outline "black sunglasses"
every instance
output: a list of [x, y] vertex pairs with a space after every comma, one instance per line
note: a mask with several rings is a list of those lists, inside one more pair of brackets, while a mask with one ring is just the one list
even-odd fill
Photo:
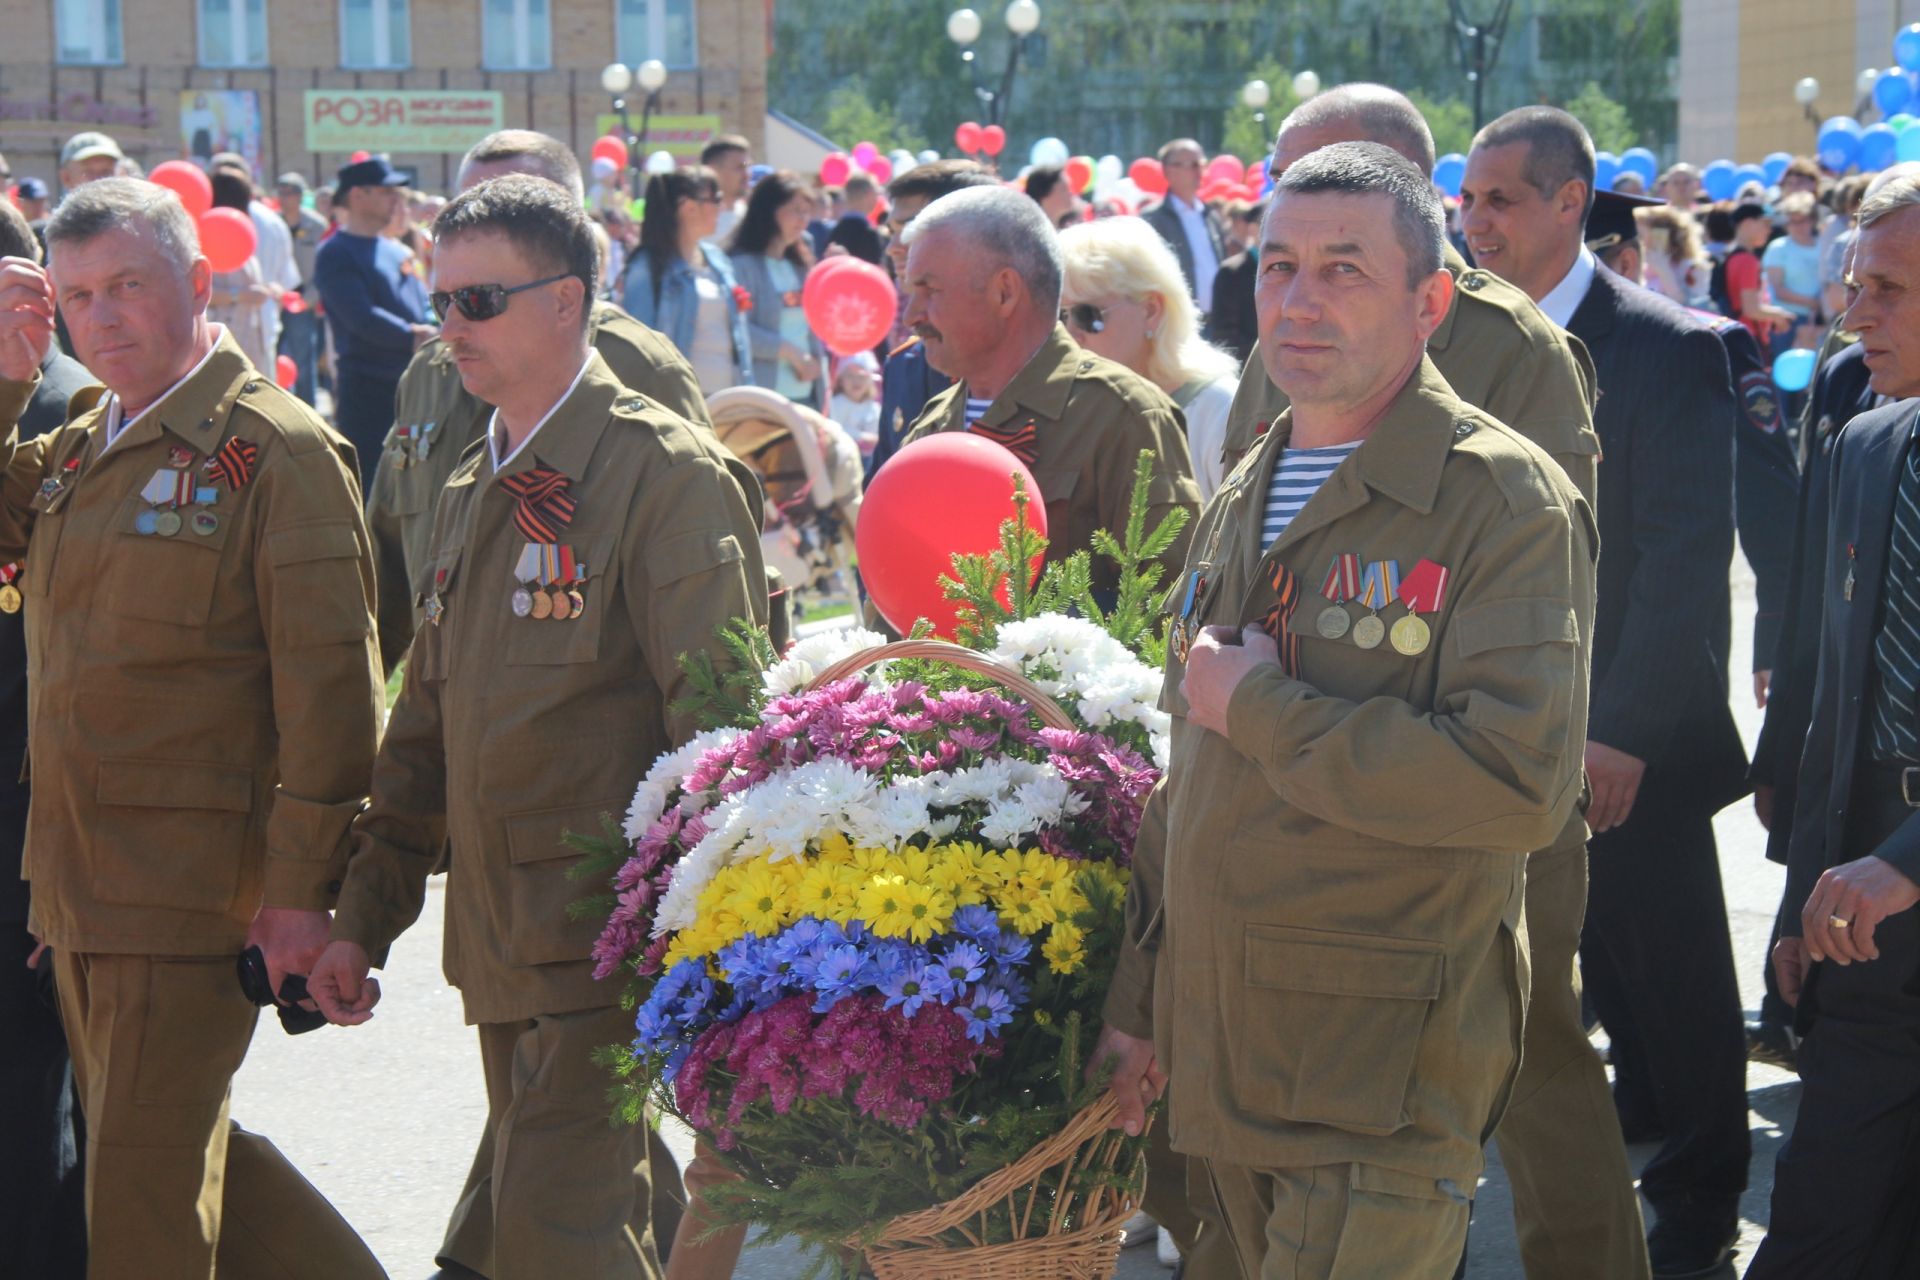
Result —
[[1088, 302], [1062, 308], [1059, 318], [1062, 324], [1089, 334], [1097, 334], [1105, 329], [1104, 309]]
[[430, 294], [430, 301], [437, 314], [444, 319], [454, 307], [469, 321], [482, 322], [497, 317], [506, 309], [506, 299], [512, 295], [573, 277], [571, 273], [564, 273], [512, 287], [495, 284], [470, 285], [447, 291], [437, 291]]

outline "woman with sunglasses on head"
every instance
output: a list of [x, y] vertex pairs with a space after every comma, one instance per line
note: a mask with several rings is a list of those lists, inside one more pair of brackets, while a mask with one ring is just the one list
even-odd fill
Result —
[[717, 174], [702, 165], [650, 176], [637, 247], [627, 267], [621, 300], [625, 309], [638, 320], [664, 333], [692, 364], [702, 392], [709, 396], [725, 388], [753, 383], [752, 344], [740, 291], [729, 256], [709, 241], [716, 231], [722, 201]]
[[754, 384], [774, 390], [790, 399], [817, 409], [824, 405], [822, 376], [825, 350], [809, 328], [802, 305], [802, 287], [813, 260], [806, 232], [813, 202], [797, 174], [781, 169], [764, 178], [752, 189], [747, 207], [727, 246], [736, 277], [752, 298], [748, 320]]
[[1192, 466], [1204, 501], [1209, 500], [1224, 478], [1223, 448], [1227, 418], [1237, 384], [1239, 369], [1232, 357], [1200, 338], [1198, 314], [1173, 254], [1152, 227], [1137, 217], [1116, 217], [1072, 226], [1059, 233], [1064, 267], [1061, 320], [1070, 335], [1082, 346], [1123, 365], [1165, 390], [1185, 415]]

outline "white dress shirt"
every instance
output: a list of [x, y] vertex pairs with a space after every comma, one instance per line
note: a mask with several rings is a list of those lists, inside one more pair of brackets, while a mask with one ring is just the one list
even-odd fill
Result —
[[1578, 257], [1564, 278], [1545, 296], [1539, 300], [1539, 307], [1554, 323], [1564, 329], [1588, 293], [1598, 267], [1597, 258], [1582, 244]]
[[1214, 282], [1219, 262], [1207, 222], [1204, 205], [1188, 203], [1170, 192], [1167, 199], [1184, 229], [1193, 259], [1193, 286], [1197, 305], [1203, 314], [1211, 310]]
[[502, 452], [504, 433], [500, 426], [499, 414], [497, 408], [489, 419], [488, 436], [490, 453], [496, 473], [513, 462], [535, 437], [543, 426], [571, 396], [577, 388], [592, 360], [591, 352], [566, 390], [519, 443], [503, 457]]

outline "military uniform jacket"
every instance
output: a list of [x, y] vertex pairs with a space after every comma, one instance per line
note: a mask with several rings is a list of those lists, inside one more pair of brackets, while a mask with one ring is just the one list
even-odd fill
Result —
[[[1428, 343], [1429, 357], [1458, 396], [1534, 442], [1557, 460], [1591, 505], [1596, 501], [1596, 475], [1601, 451], [1592, 416], [1596, 383], [1593, 363], [1581, 341], [1550, 321], [1522, 290], [1489, 272], [1472, 268], [1449, 246], [1444, 259], [1457, 284], [1453, 305]], [[1287, 397], [1267, 377], [1257, 346], [1244, 371], [1229, 417], [1223, 449], [1229, 467], [1240, 459], [1287, 406]]]
[[[372, 630], [373, 568], [348, 446], [305, 406], [258, 373], [224, 332], [206, 363], [129, 427], [104, 453], [106, 408], [94, 393], [76, 397], [65, 427], [25, 442], [12, 431], [0, 508], [0, 563], [26, 557], [18, 585], [26, 599], [32, 801], [24, 874], [33, 884], [33, 931], [51, 944], [76, 951], [199, 956], [237, 953], [258, 907], [328, 908], [346, 859], [348, 824], [363, 805], [382, 705]], [[32, 384], [0, 382], [0, 422], [15, 423]], [[142, 492], [171, 492], [178, 476], [190, 501], [156, 507]]]
[[[355, 826], [352, 857], [332, 932], [378, 953], [419, 915], [426, 881], [448, 835], [454, 852], [447, 890], [446, 955], [448, 977], [462, 988], [470, 1022], [499, 1022], [611, 1004], [618, 989], [592, 980], [588, 956], [598, 925], [568, 916], [568, 905], [592, 891], [566, 875], [578, 856], [563, 844], [563, 833], [599, 834], [602, 816], [624, 814], [639, 779], [659, 753], [691, 736], [695, 722], [668, 707], [689, 692], [677, 656], [714, 646], [715, 629], [737, 618], [765, 621], [767, 599], [759, 553], [759, 520], [711, 436], [623, 387], [596, 353], [574, 391], [498, 475], [484, 439], [474, 442], [438, 501], [421, 627], [410, 650], [405, 681], [374, 767], [371, 807]], [[515, 521], [519, 503], [502, 481], [543, 470], [563, 476], [575, 510], [555, 538], [584, 569], [583, 612], [563, 620], [515, 614], [516, 570], [530, 541]]]
[[[437, 337], [419, 350], [398, 383], [394, 424], [384, 443], [367, 505], [367, 517], [374, 541], [379, 583], [377, 618], [383, 667], [390, 674], [405, 653], [416, 627], [415, 602], [427, 593], [426, 569], [435, 500], [472, 442], [482, 435], [493, 409], [465, 391], [449, 347]], [[590, 320], [590, 340], [621, 383], [696, 424], [711, 428], [711, 422], [692, 367], [667, 338], [608, 301], [596, 302]]]
[[[1092, 547], [1094, 531], [1104, 528], [1119, 536], [1125, 531], [1138, 453], [1149, 448], [1157, 456], [1147, 523], [1149, 530], [1174, 507], [1196, 514], [1201, 503], [1178, 410], [1163, 392], [1121, 365], [1087, 352], [1058, 324], [1046, 342], [994, 401], [980, 421], [981, 428], [1033, 432], [1031, 472], [1044, 500], [1048, 526], [1048, 563]], [[967, 430], [964, 384], [953, 385], [929, 402], [902, 445], [938, 432]], [[1104, 600], [1117, 589], [1117, 567], [1096, 554], [1092, 564], [1094, 591]], [[1169, 573], [1182, 562], [1189, 533], [1185, 531], [1163, 560]]]
[[[1293, 616], [1300, 638], [1297, 677], [1266, 667], [1234, 691], [1226, 737], [1191, 725], [1179, 691], [1184, 672], [1173, 645], [1163, 699], [1174, 716], [1172, 767], [1147, 808], [1127, 906], [1128, 934], [1106, 1004], [1106, 1020], [1132, 1035], [1152, 1035], [1171, 1088], [1171, 1140], [1177, 1150], [1251, 1168], [1363, 1162], [1471, 1187], [1516, 1067], [1528, 972], [1522, 925], [1525, 858], [1568, 826], [1580, 794], [1595, 551], [1591, 510], [1543, 452], [1457, 398], [1426, 360], [1369, 437], [1333, 474], [1270, 549], [1260, 546], [1263, 505], [1290, 423], [1285, 415], [1209, 503], [1173, 601], [1199, 582], [1187, 620], [1196, 625], [1249, 625], [1272, 604], [1271, 566], [1285, 565], [1305, 588]], [[1413, 567], [1426, 558], [1449, 571], [1443, 606], [1426, 614], [1431, 642], [1415, 656], [1316, 634], [1324, 575], [1341, 553]], [[1391, 623], [1408, 611], [1397, 603], [1381, 612]]]

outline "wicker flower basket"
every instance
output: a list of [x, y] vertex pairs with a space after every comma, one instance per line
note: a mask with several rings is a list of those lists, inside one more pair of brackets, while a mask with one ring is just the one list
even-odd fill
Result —
[[[1107, 1093], [1072, 1117], [1063, 1129], [948, 1202], [891, 1219], [876, 1239], [848, 1242], [864, 1252], [866, 1265], [876, 1280], [1109, 1280], [1123, 1241], [1122, 1224], [1138, 1210], [1145, 1183], [1145, 1146], [1136, 1144], [1129, 1158], [1127, 1136], [1111, 1126], [1119, 1105]], [[961, 646], [937, 640], [908, 640], [856, 653], [824, 670], [811, 684], [815, 688], [849, 677], [878, 662], [894, 659], [937, 659], [989, 677], [1028, 703], [1047, 727], [1071, 730], [1075, 724], [1058, 705], [1022, 673]]]

